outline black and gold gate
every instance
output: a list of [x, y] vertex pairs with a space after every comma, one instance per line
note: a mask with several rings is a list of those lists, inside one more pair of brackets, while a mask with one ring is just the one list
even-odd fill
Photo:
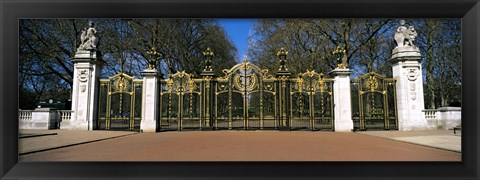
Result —
[[254, 129], [277, 128], [276, 113], [277, 102], [276, 101], [276, 78], [270, 75], [266, 69], [261, 69], [247, 61], [236, 65], [228, 70], [223, 70], [224, 76], [215, 79], [214, 98], [214, 129]]
[[96, 129], [108, 129], [135, 130], [140, 130], [141, 113], [142, 91], [143, 81], [123, 73], [119, 73], [107, 79], [101, 79], [99, 85], [100, 85], [98, 107], [98, 120], [96, 123]]
[[160, 80], [159, 127], [161, 131], [170, 130], [201, 129], [274, 129], [280, 128], [318, 130], [323, 129], [334, 130], [333, 95], [333, 80], [313, 71], [308, 71], [295, 78], [282, 77], [285, 79], [277, 78], [271, 75], [267, 69], [262, 69], [246, 60], [228, 69], [223, 70], [223, 76], [213, 78], [211, 74], [204, 75], [200, 78], [194, 78], [191, 74], [180, 72], [170, 75], [168, 79]]
[[205, 116], [201, 106], [205, 106], [205, 100], [202, 100], [203, 79], [194, 79], [192, 74], [188, 74], [183, 71], [171, 75], [168, 79], [160, 81], [160, 118], [159, 122], [160, 126], [160, 130], [174, 130], [197, 129], [201, 129], [203, 125]]
[[[334, 110], [333, 87], [334, 80], [314, 71], [308, 71], [292, 78], [285, 65], [286, 51], [282, 49], [278, 54], [281, 66], [276, 77], [272, 76], [267, 69], [262, 69], [246, 60], [228, 69], [223, 70], [223, 76], [215, 77], [211, 67], [211, 60], [213, 53], [208, 49], [203, 53], [206, 57], [205, 68], [200, 77], [196, 78], [191, 74], [184, 71], [169, 75], [167, 79], [158, 80], [159, 90], [158, 102], [157, 130], [218, 129], [279, 129], [334, 130]], [[352, 79], [351, 93], [352, 101], [352, 118], [354, 122], [354, 129], [366, 130], [371, 129], [398, 129], [395, 85], [396, 80], [392, 78], [386, 78], [376, 73], [371, 72], [357, 79]], [[95, 123], [97, 129], [111, 129], [140, 130], [143, 81], [121, 72], [107, 79], [101, 79], [99, 85], [98, 119]]]
[[323, 73], [317, 73], [314, 71], [307, 71], [307, 72], [299, 74], [297, 78], [291, 80], [290, 91], [290, 125], [291, 129], [301, 129], [318, 130], [322, 129], [333, 130], [334, 126], [333, 99], [333, 79], [328, 78], [324, 78]]
[[386, 78], [374, 72], [370, 72], [356, 79], [352, 79], [351, 96], [352, 94], [352, 118], [354, 122], [354, 129], [364, 130], [371, 129], [383, 129], [388, 130], [393, 129], [398, 130], [398, 125], [396, 101], [396, 97], [395, 86], [396, 80], [392, 78]]

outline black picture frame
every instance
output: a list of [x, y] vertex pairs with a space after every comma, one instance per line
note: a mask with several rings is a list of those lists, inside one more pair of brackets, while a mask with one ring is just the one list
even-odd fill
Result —
[[[299, 1], [261, 0], [257, 1], [251, 0], [201, 0], [155, 1], [145, 0], [138, 2], [133, 0], [123, 1], [102, 0], [98, 1], [92, 0], [81, 1], [75, 0], [40, 0], [36, 1], [26, 0], [4, 0], [0, 2], [1, 22], [0, 101], [0, 178], [5, 179], [63, 179], [67, 178], [86, 179], [136, 179], [157, 178], [205, 179], [226, 178], [274, 179], [408, 179], [479, 179], [479, 105], [479, 85], [480, 5], [478, 0], [352, 0], [305, 0]], [[211, 18], [371, 18], [462, 18], [463, 53], [462, 124], [462, 162], [286, 162], [18, 162], [18, 18], [160, 18], [166, 17]]]

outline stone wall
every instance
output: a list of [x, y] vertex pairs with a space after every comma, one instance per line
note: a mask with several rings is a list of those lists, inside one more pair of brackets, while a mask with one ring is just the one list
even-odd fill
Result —
[[[55, 129], [59, 129], [60, 127], [60, 123], [61, 119], [59, 114], [58, 114], [56, 109], [48, 108], [38, 108], [32, 111], [20, 111], [19, 116], [19, 129], [39, 129], [44, 130]], [[25, 114], [29, 114], [30, 115], [25, 115]]]
[[428, 129], [443, 129], [448, 130], [461, 125], [461, 107], [440, 107], [442, 108], [424, 110], [425, 118], [427, 120], [428, 124]]

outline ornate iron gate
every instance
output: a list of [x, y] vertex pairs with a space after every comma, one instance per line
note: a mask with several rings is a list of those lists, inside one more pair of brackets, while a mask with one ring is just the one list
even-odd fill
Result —
[[194, 79], [192, 75], [183, 71], [171, 75], [168, 79], [160, 81], [160, 118], [159, 122], [160, 126], [160, 130], [174, 130], [197, 129], [201, 129], [204, 122], [201, 118], [205, 116], [202, 112], [202, 106], [205, 106], [202, 100], [202, 92], [201, 90], [203, 86], [202, 79]]
[[[246, 60], [228, 69], [223, 70], [223, 76], [215, 78], [210, 64], [213, 53], [208, 49], [203, 53], [206, 57], [205, 68], [200, 78], [195, 78], [190, 74], [184, 71], [169, 75], [167, 79], [158, 80], [159, 85], [157, 130], [218, 129], [279, 129], [334, 130], [334, 122], [333, 79], [324, 77], [323, 73], [308, 71], [292, 78], [285, 65], [286, 51], [281, 49], [278, 54], [281, 66], [276, 77], [270, 75], [268, 69], [262, 69]], [[371, 72], [357, 79], [352, 79], [352, 118], [354, 122], [354, 129], [366, 130], [371, 129], [398, 129], [395, 85], [396, 80], [392, 78], [386, 78], [376, 73]], [[100, 86], [98, 107], [99, 111], [95, 129], [113, 129], [140, 130], [143, 81], [123, 73], [119, 73], [109, 78], [100, 80]]]
[[316, 130], [325, 129], [332, 130], [334, 129], [333, 96], [333, 79], [324, 78], [323, 72], [319, 74], [314, 71], [307, 71], [307, 72], [299, 74], [297, 78], [291, 80], [290, 91], [290, 125], [292, 129], [303, 129]]
[[276, 78], [268, 74], [268, 70], [259, 68], [255, 65], [245, 61], [227, 70], [223, 70], [224, 76], [215, 79], [214, 100], [214, 125], [215, 129], [254, 129], [277, 128], [276, 113]]
[[333, 79], [326, 78], [321, 74], [311, 71], [299, 74], [297, 78], [289, 78], [284, 76], [277, 78], [270, 75], [267, 69], [261, 69], [257, 66], [245, 60], [231, 68], [223, 70], [224, 75], [213, 79], [211, 75], [206, 75], [201, 78], [194, 78], [191, 74], [180, 72], [170, 75], [168, 79], [160, 80], [159, 126], [161, 131], [170, 130], [201, 129], [277, 129], [281, 127], [287, 127], [291, 129], [300, 129], [317, 130], [324, 129], [333, 130], [334, 126], [333, 114]]
[[374, 72], [370, 72], [357, 79], [352, 79], [352, 118], [354, 122], [354, 128], [359, 130], [376, 129], [383, 129], [387, 130], [392, 129], [398, 130], [398, 125], [396, 101], [396, 95], [395, 88], [396, 80], [392, 78], [386, 78]]
[[142, 91], [142, 80], [138, 80], [124, 73], [119, 73], [107, 79], [100, 79], [100, 86], [98, 107], [99, 111], [98, 116], [97, 129], [111, 129], [134, 130], [140, 130], [141, 113]]

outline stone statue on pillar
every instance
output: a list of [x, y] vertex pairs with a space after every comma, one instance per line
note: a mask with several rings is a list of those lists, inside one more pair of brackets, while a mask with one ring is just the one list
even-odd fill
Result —
[[95, 23], [89, 20], [88, 25], [89, 27], [83, 29], [80, 37], [80, 41], [81, 41], [76, 53], [75, 54], [75, 58], [87, 59], [91, 58], [89, 59], [101, 60], [101, 54], [98, 47], [99, 45], [99, 39], [100, 39], [97, 35], [97, 31], [95, 27]]
[[408, 29], [405, 25], [405, 20], [401, 20], [400, 25], [397, 29], [394, 35], [394, 39], [397, 45], [393, 50], [392, 53], [392, 58], [398, 57], [413, 56], [421, 56], [419, 48], [413, 44], [415, 39], [418, 35], [414, 27], [415, 26], [408, 26]]
[[421, 130], [431, 128], [428, 127], [422, 111], [424, 108], [424, 101], [423, 84], [421, 58], [420, 49], [414, 44], [414, 40], [418, 35], [414, 27], [409, 25], [407, 28], [405, 21], [401, 19], [400, 24], [394, 35], [394, 39], [397, 45], [393, 50], [390, 61], [392, 65], [392, 76], [397, 80], [396, 85], [397, 104], [398, 116], [398, 129], [402, 131], [417, 130]]
[[96, 25], [91, 21], [89, 21], [89, 27], [82, 30], [81, 38], [81, 43], [79, 47], [78, 46], [77, 51], [81, 51], [96, 50], [99, 42], [99, 38], [97, 37], [96, 36], [97, 31], [94, 26]]
[[89, 22], [89, 27], [84, 29], [80, 37], [81, 42], [72, 60], [74, 67], [72, 94], [72, 119], [68, 122], [61, 122], [61, 129], [93, 130], [97, 128], [98, 94], [98, 79], [100, 78], [103, 64], [106, 63], [102, 59], [98, 46], [99, 39], [96, 35], [97, 31], [94, 26], [94, 22]]
[[411, 46], [415, 46], [413, 43], [413, 42], [417, 36], [417, 32], [415, 30], [414, 26], [409, 26], [408, 29], [405, 25], [405, 20], [401, 20], [400, 22], [401, 26], [397, 28], [397, 29], [394, 35], [394, 38], [398, 47]]

